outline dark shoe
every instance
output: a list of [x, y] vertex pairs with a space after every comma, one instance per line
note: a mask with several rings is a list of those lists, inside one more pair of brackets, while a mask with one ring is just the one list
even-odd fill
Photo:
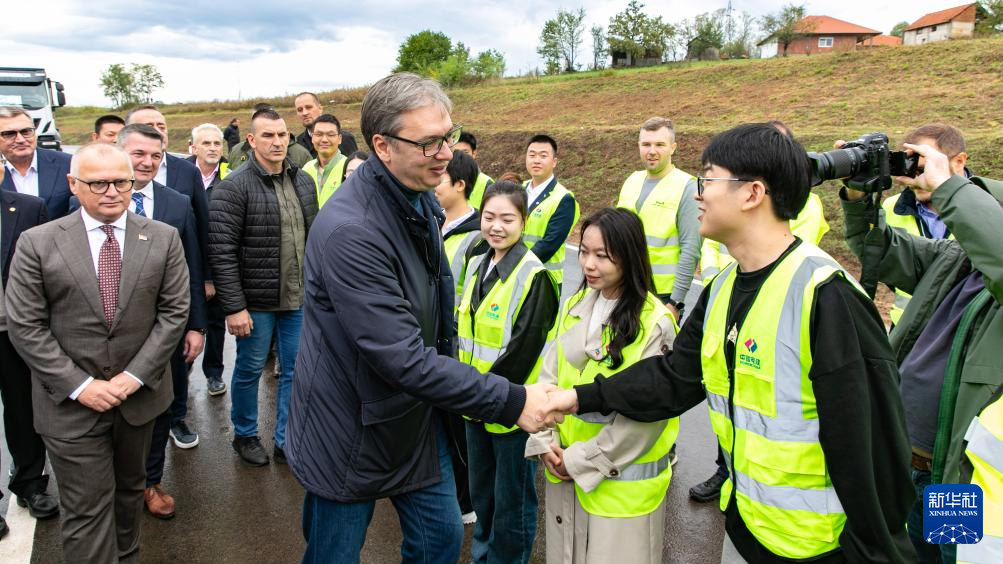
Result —
[[284, 464], [288, 464], [286, 456], [283, 449], [275, 445], [273, 453], [273, 457], [276, 463]]
[[161, 484], [155, 484], [154, 486], [146, 488], [144, 492], [145, 506], [146, 510], [153, 516], [159, 519], [172, 519], [175, 515], [175, 503], [173, 497], [168, 494], [164, 489]]
[[39, 492], [30, 495], [26, 498], [18, 496], [17, 501], [18, 505], [28, 509], [31, 516], [37, 519], [43, 520], [51, 518], [57, 515], [59, 511], [59, 507], [57, 502], [53, 496], [44, 492]]
[[191, 430], [184, 421], [179, 421], [171, 425], [170, 434], [174, 443], [178, 448], [185, 449], [193, 448], [199, 444], [199, 439], [198, 434]]
[[269, 464], [269, 457], [265, 452], [261, 443], [257, 436], [249, 437], [235, 437], [232, 444], [234, 449], [245, 463], [252, 466], [263, 466]]
[[207, 379], [208, 394], [211, 396], [215, 396], [225, 394], [227, 390], [227, 387], [220, 377], [211, 377]]
[[690, 498], [699, 502], [709, 502], [719, 498], [722, 487], [727, 478], [727, 473], [719, 468], [714, 475], [702, 483], [692, 487], [689, 491]]
[[7, 535], [8, 531], [9, 533], [9, 528], [6, 522], [3, 518], [4, 517], [0, 516], [0, 538], [2, 538]]

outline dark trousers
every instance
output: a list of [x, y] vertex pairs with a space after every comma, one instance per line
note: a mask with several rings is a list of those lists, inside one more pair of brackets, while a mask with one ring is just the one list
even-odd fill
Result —
[[[175, 397], [170, 407], [154, 420], [150, 446], [146, 464], [146, 487], [150, 487], [161, 482], [166, 458], [166, 448], [169, 438], [170, 427], [175, 421], [183, 420], [187, 412], [188, 378], [188, 366], [185, 362], [183, 349], [184, 345], [183, 340], [171, 356], [170, 364]], [[176, 417], [178, 413], [182, 413], [180, 417]]]
[[463, 416], [444, 412], [443, 417], [449, 442], [449, 448], [457, 493], [457, 500], [460, 507], [461, 513], [465, 514], [474, 511], [470, 495], [468, 469], [468, 459], [465, 424]]
[[96, 425], [82, 436], [73, 439], [43, 437], [58, 484], [62, 511], [62, 541], [65, 562], [102, 562], [138, 561], [140, 530], [144, 499], [145, 461], [149, 448], [153, 421], [137, 427], [129, 424], [116, 408], [102, 414]]
[[222, 378], [224, 369], [223, 356], [225, 337], [225, 317], [218, 298], [213, 298], [207, 302], [208, 308], [208, 325], [205, 337], [204, 351], [202, 361], [202, 370], [207, 378]]
[[47, 490], [48, 477], [43, 474], [46, 458], [45, 446], [40, 435], [34, 430], [31, 391], [31, 379], [30, 370], [15, 350], [6, 331], [1, 331], [0, 336], [0, 394], [4, 407], [4, 422], [7, 443], [15, 470], [8, 487], [14, 494], [23, 498]]

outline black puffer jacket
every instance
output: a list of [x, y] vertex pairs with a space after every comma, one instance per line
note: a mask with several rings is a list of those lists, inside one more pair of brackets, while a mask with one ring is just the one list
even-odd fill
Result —
[[[278, 306], [280, 297], [280, 258], [279, 254], [281, 233], [278, 197], [267, 173], [253, 157], [246, 166], [240, 168], [214, 187], [210, 204], [209, 225], [209, 252], [218, 299], [224, 314], [229, 315], [243, 310], [268, 309]], [[293, 180], [308, 232], [318, 210], [315, 183], [305, 172], [291, 165], [287, 161], [285, 173]]]

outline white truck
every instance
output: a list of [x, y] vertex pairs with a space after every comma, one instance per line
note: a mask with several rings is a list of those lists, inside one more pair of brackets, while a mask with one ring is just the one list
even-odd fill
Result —
[[61, 150], [61, 138], [55, 122], [54, 110], [66, 104], [63, 85], [48, 78], [44, 69], [36, 68], [24, 68], [0, 67], [0, 106], [15, 106], [23, 108], [31, 115], [35, 126], [39, 147], [56, 150]]

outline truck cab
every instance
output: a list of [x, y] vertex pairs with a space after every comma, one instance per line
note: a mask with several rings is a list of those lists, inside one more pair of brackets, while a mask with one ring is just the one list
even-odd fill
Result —
[[63, 85], [48, 78], [44, 69], [0, 67], [0, 105], [21, 107], [30, 114], [36, 129], [37, 147], [56, 150], [61, 150], [61, 137], [55, 122], [53, 110], [66, 104]]

